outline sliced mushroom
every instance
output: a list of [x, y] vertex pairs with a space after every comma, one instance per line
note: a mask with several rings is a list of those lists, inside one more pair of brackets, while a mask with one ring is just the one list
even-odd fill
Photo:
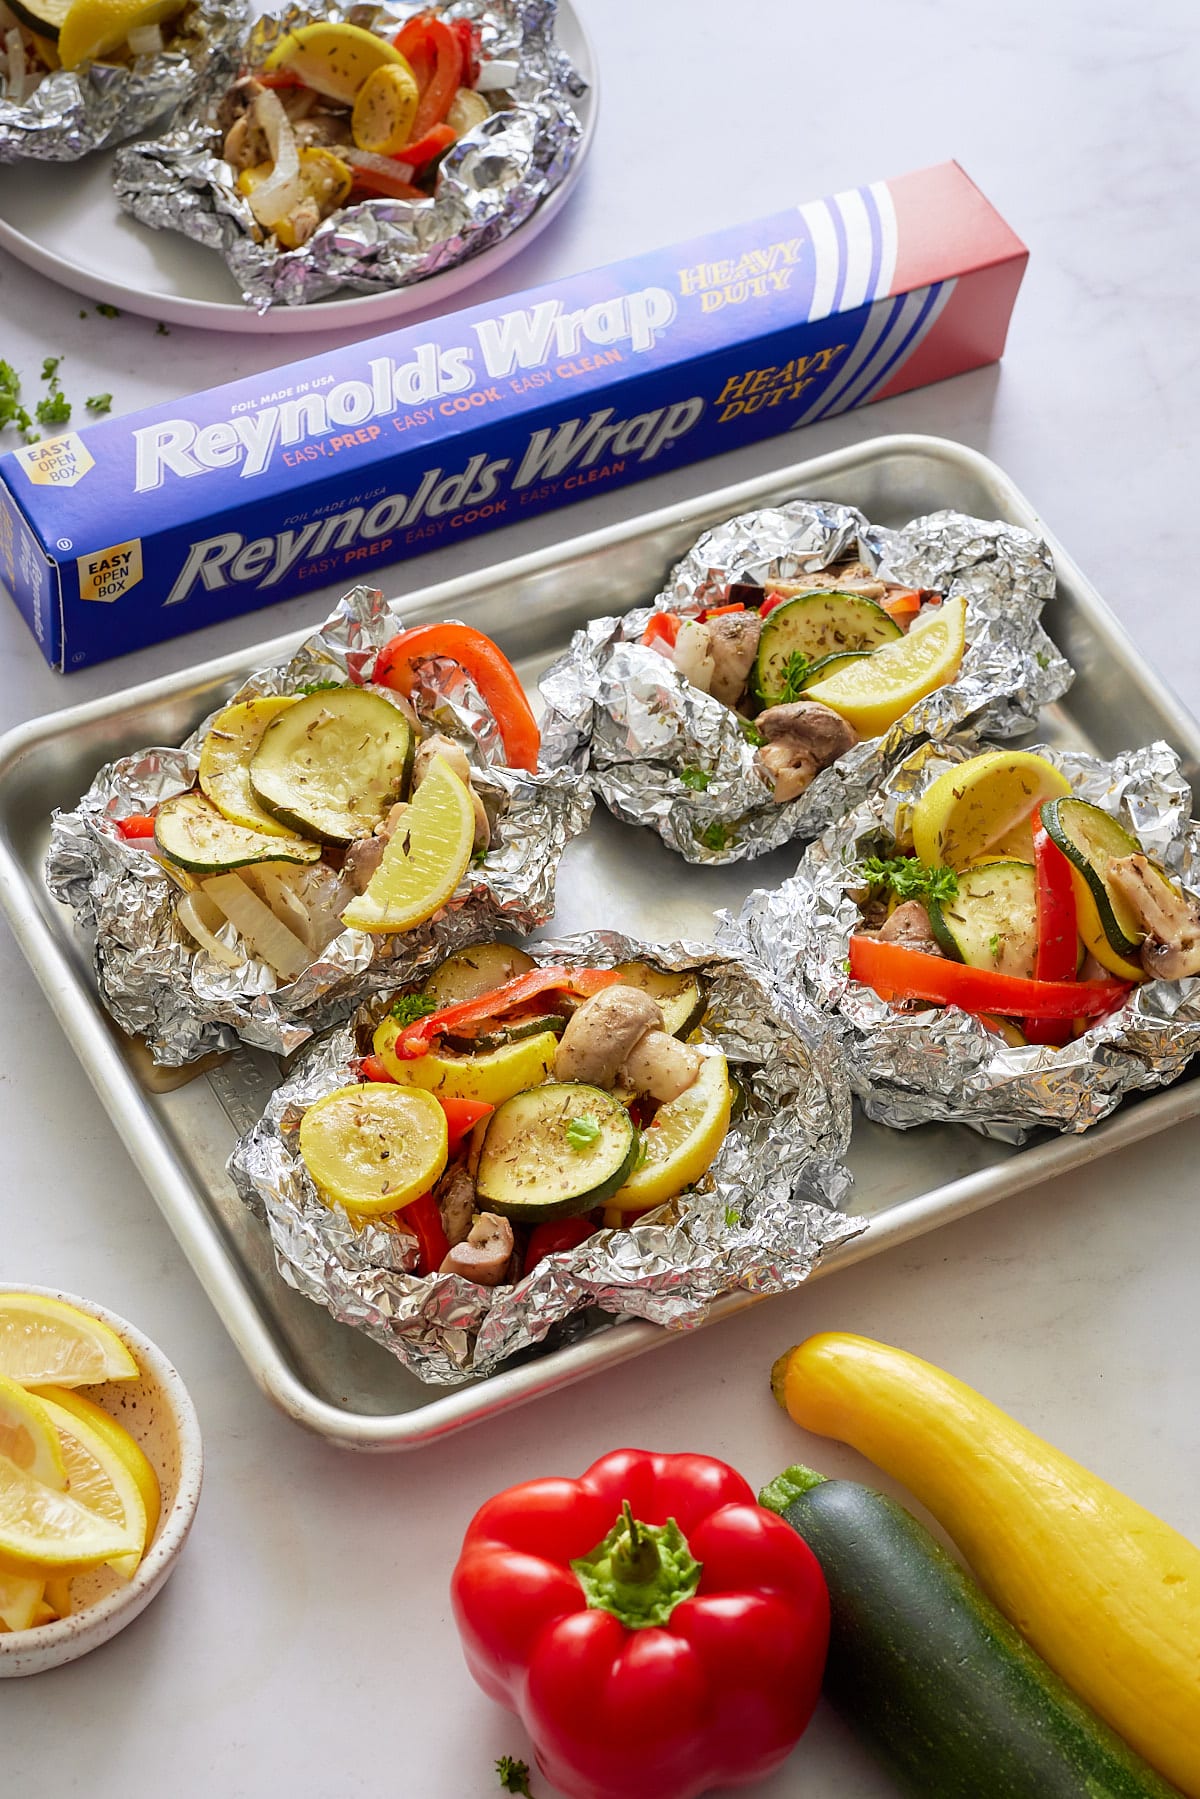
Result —
[[588, 998], [570, 1018], [558, 1047], [555, 1064], [555, 1078], [560, 1081], [577, 1081], [611, 1089], [633, 1049], [649, 1031], [662, 1031], [664, 1020], [659, 1005], [642, 990], [617, 983]]
[[265, 133], [257, 122], [252, 106], [247, 106], [229, 128], [225, 136], [222, 149], [222, 158], [239, 172], [256, 167], [270, 160], [270, 147]]
[[439, 756], [467, 787], [472, 799], [475, 816], [475, 850], [487, 849], [490, 843], [490, 823], [481, 799], [473, 787], [471, 766], [463, 746], [441, 733], [434, 733], [420, 744], [414, 757], [411, 788], [415, 792], [428, 773], [434, 759]]
[[783, 582], [770, 582], [766, 584], [770, 592], [789, 598], [808, 592], [834, 591], [856, 593], [872, 599], [882, 599], [888, 590], [888, 585], [874, 574], [859, 560], [833, 566]]
[[766, 708], [754, 722], [768, 743], [758, 751], [757, 760], [774, 781], [774, 798], [777, 803], [785, 803], [803, 793], [819, 773], [859, 740], [854, 729], [832, 709], [812, 701], [799, 701]]
[[898, 906], [886, 920], [878, 932], [878, 940], [897, 944], [904, 948], [940, 957], [943, 952], [933, 932], [927, 909], [919, 900], [911, 900]]
[[388, 842], [408, 810], [407, 802], [397, 802], [390, 809], [386, 817], [372, 836], [356, 840], [350, 844], [345, 853], [342, 869], [343, 876], [356, 893], [364, 893], [381, 862]]
[[663, 1104], [676, 1099], [693, 1084], [700, 1070], [701, 1056], [697, 1049], [660, 1030], [650, 1030], [636, 1043], [618, 1072], [618, 1083], [638, 1094], [646, 1094]]
[[454, 1247], [463, 1242], [468, 1236], [472, 1226], [476, 1196], [474, 1181], [464, 1166], [458, 1164], [449, 1170], [435, 1188], [435, 1197], [449, 1244]]
[[674, 664], [679, 673], [692, 685], [706, 693], [710, 691], [715, 669], [710, 647], [710, 636], [708, 627], [690, 619], [680, 628], [673, 651]]
[[507, 1219], [491, 1213], [484, 1212], [477, 1215], [466, 1237], [452, 1248], [441, 1264], [439, 1273], [453, 1273], [487, 1288], [501, 1284], [507, 1272], [514, 1250], [513, 1228]]
[[1200, 973], [1200, 911], [1195, 902], [1177, 890], [1144, 855], [1138, 854], [1111, 860], [1106, 876], [1118, 895], [1129, 905], [1148, 935], [1141, 949], [1141, 964], [1153, 979], [1180, 980]]
[[712, 696], [727, 706], [735, 707], [743, 694], [757, 654], [762, 627], [762, 622], [757, 612], [726, 614], [708, 621], [709, 650], [714, 670], [709, 689]]

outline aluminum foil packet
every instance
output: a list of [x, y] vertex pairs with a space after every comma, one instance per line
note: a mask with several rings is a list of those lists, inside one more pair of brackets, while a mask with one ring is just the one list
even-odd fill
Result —
[[169, 46], [159, 54], [132, 57], [128, 62], [95, 62], [74, 70], [59, 69], [46, 75], [20, 103], [0, 92], [0, 164], [28, 159], [65, 163], [151, 130], [157, 123], [187, 107], [203, 104], [222, 89], [237, 70], [248, 12], [246, 0], [190, 0], [182, 14], [162, 27]]
[[[814, 837], [868, 796], [890, 768], [924, 738], [943, 739], [966, 723], [1004, 738], [1032, 729], [1040, 707], [1065, 693], [1074, 673], [1040, 626], [1039, 615], [1056, 588], [1047, 545], [1025, 530], [944, 510], [896, 530], [871, 525], [856, 508], [800, 499], [739, 515], [705, 533], [673, 571], [651, 607], [593, 620], [540, 682], [547, 710], [543, 741], [548, 762], [588, 770], [605, 804], [625, 822], [649, 826], [689, 862], [717, 864], [757, 858], [795, 839]], [[737, 713], [690, 684], [663, 655], [639, 642], [653, 610], [693, 617], [723, 600], [732, 582], [792, 581], [853, 556], [887, 580], [968, 598], [967, 650], [957, 679], [914, 705], [883, 737], [861, 741], [820, 774], [796, 800], [778, 805]]]
[[[736, 919], [723, 914], [718, 940], [737, 954], [756, 953], [796, 994], [817, 1004], [835, 1024], [850, 1085], [868, 1117], [898, 1129], [931, 1122], [964, 1123], [986, 1136], [1017, 1144], [1038, 1126], [1080, 1133], [1108, 1115], [1127, 1094], [1173, 1082], [1200, 1047], [1200, 980], [1150, 981], [1134, 988], [1127, 1003], [1064, 1047], [1010, 1046], [973, 1016], [957, 1008], [897, 1009], [847, 975], [848, 940], [860, 922], [856, 871], [865, 857], [912, 849], [905, 816], [924, 791], [949, 767], [994, 746], [963, 738], [941, 745], [926, 743], [895, 769], [877, 793], [808, 847], [794, 876], [777, 889], [751, 892]], [[1077, 750], [1035, 744], [1032, 749], [1064, 772], [1075, 794], [1117, 817], [1189, 893], [1200, 897], [1200, 825], [1191, 819], [1192, 795], [1174, 751], [1161, 740], [1106, 761]]]
[[[567, 769], [531, 774], [505, 766], [497, 723], [458, 665], [440, 659], [422, 663], [413, 697], [422, 722], [462, 741], [472, 761], [472, 782], [489, 813], [494, 835], [485, 861], [470, 866], [448, 904], [428, 922], [406, 933], [383, 937], [344, 929], [292, 983], [282, 986], [268, 965], [252, 958], [230, 969], [192, 941], [174, 917], [178, 888], [147, 848], [121, 838], [115, 820], [147, 811], [194, 784], [202, 741], [217, 711], [212, 712], [180, 748], [149, 748], [103, 767], [74, 812], [54, 814], [45, 877], [52, 893], [73, 909], [78, 924], [95, 927], [95, 970], [103, 1002], [122, 1029], [146, 1040], [157, 1063], [179, 1065], [243, 1042], [288, 1055], [315, 1033], [347, 1017], [366, 995], [428, 971], [454, 949], [491, 939], [500, 931], [522, 934], [544, 924], [553, 913], [556, 875], [563, 848], [587, 825], [593, 804], [586, 786]], [[322, 680], [371, 679], [376, 652], [404, 626], [378, 589], [357, 586], [344, 597], [328, 621], [285, 663], [258, 671], [221, 705], [258, 695], [292, 693]], [[238, 941], [229, 925], [218, 935], [233, 948]]]
[[698, 1185], [622, 1230], [601, 1230], [575, 1250], [550, 1255], [515, 1285], [486, 1289], [452, 1274], [421, 1278], [410, 1271], [413, 1239], [377, 1224], [354, 1227], [344, 1212], [321, 1201], [298, 1152], [302, 1112], [323, 1094], [358, 1078], [358, 1057], [386, 1004], [368, 1002], [353, 1022], [308, 1048], [288, 1080], [272, 1096], [262, 1121], [239, 1141], [228, 1168], [244, 1200], [267, 1223], [280, 1273], [290, 1285], [387, 1348], [425, 1383], [444, 1385], [492, 1373], [512, 1356], [582, 1323], [587, 1311], [646, 1319], [677, 1330], [700, 1325], [715, 1300], [736, 1288], [764, 1295], [791, 1289], [806, 1278], [825, 1249], [859, 1234], [866, 1223], [837, 1209], [851, 1182], [844, 1161], [850, 1126], [849, 1089], [829, 1052], [825, 1022], [806, 1003], [781, 991], [761, 967], [697, 943], [650, 947], [614, 933], [598, 932], [525, 945], [537, 961], [606, 966], [637, 958], [669, 971], [695, 970], [705, 981], [708, 1004], [701, 1035], [724, 1051], [738, 1088], [733, 1120], [720, 1153]]
[[[587, 85], [555, 40], [556, 0], [452, 0], [438, 9], [442, 17], [473, 20], [481, 30], [484, 67], [513, 71], [499, 110], [460, 138], [442, 159], [433, 200], [374, 199], [340, 207], [299, 249], [285, 250], [264, 236], [221, 153], [220, 94], [189, 120], [155, 141], [130, 146], [117, 157], [113, 182], [122, 207], [149, 227], [178, 230], [223, 256], [247, 303], [263, 312], [273, 304], [300, 305], [344, 291], [381, 292], [405, 287], [477, 255], [518, 229], [562, 182], [580, 146], [583, 127], [575, 105]], [[318, 19], [347, 22], [391, 36], [421, 7], [403, 4], [337, 4], [321, 8], [295, 5], [255, 21], [243, 49], [243, 63], [253, 74], [283, 34]]]

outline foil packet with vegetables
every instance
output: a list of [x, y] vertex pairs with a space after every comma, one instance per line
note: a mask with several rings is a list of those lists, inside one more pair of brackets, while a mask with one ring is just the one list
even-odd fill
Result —
[[856, 1235], [864, 1225], [836, 1209], [850, 1182], [844, 1163], [851, 1104], [818, 1014], [780, 994], [760, 967], [702, 945], [649, 946], [603, 931], [517, 947], [499, 942], [451, 954], [424, 984], [368, 1001], [351, 1023], [310, 1047], [233, 1154], [229, 1169], [244, 1200], [266, 1222], [283, 1279], [383, 1345], [424, 1381], [439, 1385], [493, 1372], [517, 1352], [590, 1322], [581, 1315], [597, 1311], [682, 1328], [701, 1323], [713, 1301], [734, 1288], [769, 1294], [801, 1283], [825, 1248]]
[[564, 179], [583, 138], [577, 103], [586, 85], [555, 40], [556, 0], [454, 0], [450, 5], [420, 10], [401, 5], [296, 6], [256, 20], [244, 45], [240, 75], [195, 116], [157, 140], [132, 146], [118, 157], [113, 178], [121, 205], [146, 225], [180, 231], [223, 256], [248, 306], [301, 305], [341, 291], [378, 292], [405, 287], [478, 254], [520, 227]]
[[869, 795], [889, 768], [923, 738], [942, 739], [966, 723], [1004, 737], [1032, 728], [1040, 707], [1065, 693], [1073, 673], [1038, 623], [1042, 607], [1054, 594], [1053, 564], [1045, 544], [1017, 526], [940, 511], [896, 531], [872, 525], [854, 508], [799, 499], [737, 516], [705, 533], [674, 570], [652, 606], [592, 621], [542, 679], [547, 759], [587, 770], [608, 807], [626, 822], [648, 825], [689, 862], [719, 864], [759, 857], [795, 839], [813, 837]]
[[101, 998], [120, 1027], [146, 1040], [156, 1061], [176, 1066], [244, 1042], [284, 1055], [349, 1013], [365, 996], [429, 968], [454, 947], [542, 925], [552, 915], [558, 859], [591, 816], [591, 795], [576, 775], [540, 768], [538, 728], [515, 673], [492, 641], [471, 627], [451, 621], [405, 629], [379, 591], [361, 586], [347, 593], [330, 619], [286, 662], [256, 672], [178, 748], [148, 748], [103, 767], [74, 812], [54, 814], [46, 872], [49, 890], [95, 931], [95, 966]]
[[218, 92], [236, 69], [248, 11], [245, 0], [0, 0], [0, 164], [25, 160], [67, 162], [150, 130], [161, 120]]
[[967, 1124], [984, 1135], [1019, 1144], [1037, 1126], [1081, 1133], [1110, 1113], [1127, 1094], [1173, 1082], [1200, 1045], [1200, 827], [1191, 818], [1191, 793], [1175, 753], [1162, 741], [1105, 760], [1066, 748], [1004, 749], [962, 739], [920, 747], [893, 771], [876, 794], [807, 848], [795, 875], [775, 891], [753, 891], [736, 919], [725, 914], [718, 934], [727, 947], [760, 955], [779, 979], [822, 1009], [835, 1025], [852, 1089], [870, 1118], [898, 1129], [933, 1121]]

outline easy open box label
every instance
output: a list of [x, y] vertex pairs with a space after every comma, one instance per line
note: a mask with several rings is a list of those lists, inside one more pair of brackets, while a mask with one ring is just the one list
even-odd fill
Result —
[[307, 588], [351, 582], [428, 549], [997, 359], [1027, 256], [1023, 246], [955, 163], [803, 205], [799, 208], [122, 418], [111, 418], [0, 458], [0, 571], [54, 666], [78, 668], [285, 598]]

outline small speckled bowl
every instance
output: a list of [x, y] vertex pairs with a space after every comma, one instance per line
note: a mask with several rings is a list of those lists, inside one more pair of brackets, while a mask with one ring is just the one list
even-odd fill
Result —
[[140, 1614], [166, 1582], [191, 1527], [201, 1489], [203, 1457], [196, 1409], [180, 1377], [160, 1349], [127, 1322], [93, 1302], [50, 1289], [0, 1281], [1, 1290], [37, 1293], [68, 1303], [106, 1323], [127, 1344], [141, 1371], [139, 1379], [85, 1387], [80, 1392], [110, 1413], [134, 1437], [153, 1466], [161, 1486], [162, 1510], [153, 1540], [131, 1581], [125, 1582], [106, 1566], [71, 1580], [73, 1612], [64, 1619], [18, 1632], [0, 1632], [0, 1678], [30, 1675], [74, 1660], [109, 1640]]

